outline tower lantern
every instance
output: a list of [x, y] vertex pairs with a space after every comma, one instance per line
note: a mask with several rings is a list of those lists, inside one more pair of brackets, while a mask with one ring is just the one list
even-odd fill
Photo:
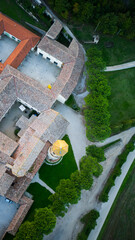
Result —
[[52, 164], [57, 162], [62, 159], [62, 158], [68, 151], [68, 144], [63, 140], [58, 140], [54, 142], [52, 146], [50, 146], [49, 150], [48, 148], [47, 162], [53, 163]]

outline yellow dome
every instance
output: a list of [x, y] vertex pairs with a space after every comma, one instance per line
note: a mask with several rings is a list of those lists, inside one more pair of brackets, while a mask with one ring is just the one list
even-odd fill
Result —
[[52, 150], [55, 155], [60, 156], [64, 156], [68, 151], [68, 144], [63, 140], [58, 140], [55, 142], [54, 143], [52, 146]]

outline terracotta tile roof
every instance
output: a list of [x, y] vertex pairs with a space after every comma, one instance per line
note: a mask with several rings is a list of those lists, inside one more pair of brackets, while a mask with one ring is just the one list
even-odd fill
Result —
[[0, 76], [1, 80], [0, 81], [0, 116], [1, 120], [2, 118], [8, 110], [13, 104], [17, 98], [27, 103], [40, 112], [49, 109], [56, 100], [56, 98], [54, 94], [52, 95], [51, 91], [47, 88], [43, 88], [43, 86], [35, 80], [28, 77], [24, 74], [20, 72], [12, 67], [8, 65], [7, 65]]
[[83, 71], [84, 63], [84, 53], [82, 48], [78, 42], [74, 39], [73, 39], [68, 48], [61, 44], [55, 40], [49, 38], [46, 33], [45, 37], [40, 41], [40, 42], [37, 47], [43, 51], [54, 57], [63, 63], [62, 69], [60, 73], [52, 87], [52, 91], [57, 95], [62, 95], [66, 100], [70, 96], [76, 85]]
[[15, 178], [16, 177], [9, 175], [7, 172], [6, 174], [6, 169], [4, 165], [2, 164], [0, 164], [0, 195], [4, 196], [7, 192]]
[[5, 77], [5, 79], [1, 80], [0, 81], [0, 120], [1, 120], [11, 107], [14, 103], [16, 99], [16, 93], [15, 89], [14, 80], [12, 77]]
[[68, 125], [68, 122], [57, 112], [51, 109], [40, 114], [29, 126], [22, 136], [18, 143], [20, 145], [19, 146], [13, 157], [14, 159], [14, 164], [12, 168], [12, 173], [15, 175], [20, 177], [26, 175], [26, 174], [33, 164], [40, 153], [44, 147], [47, 141], [51, 142], [52, 143], [63, 136]]
[[16, 37], [20, 40], [22, 41], [22, 40], [26, 39], [37, 38], [37, 40], [41, 39], [35, 34], [31, 32], [13, 20], [8, 17], [7, 17], [3, 14], [0, 12], [0, 21], [3, 21], [4, 26], [4, 30], [9, 33]]
[[1, 151], [9, 156], [12, 156], [10, 155], [14, 152], [18, 145], [18, 143], [17, 143], [13, 140], [11, 139], [1, 132], [0, 133], [0, 151]]
[[0, 151], [0, 163], [7, 164], [9, 164], [13, 165], [14, 160], [12, 159], [14, 158], [12, 158], [3, 152]]
[[55, 21], [47, 32], [46, 35], [48, 37], [52, 39], [56, 39], [56, 38], [62, 29], [62, 23], [61, 25], [60, 21], [56, 20]]
[[46, 35], [40, 42], [37, 47], [40, 48], [40, 49], [54, 57], [63, 63], [72, 61], [74, 60], [74, 56], [71, 55], [73, 54], [69, 54], [69, 49], [65, 46], [55, 40], [53, 40], [49, 38]]
[[9, 33], [20, 40], [21, 41], [15, 49], [3, 64], [1, 62], [0, 67], [0, 72], [2, 72], [6, 65], [9, 64], [14, 67], [17, 68], [28, 53], [31, 49], [32, 48], [37, 44], [40, 39], [40, 37], [31, 32], [19, 24], [7, 17], [1, 13], [0, 14], [0, 34], [1, 34], [5, 31]]
[[0, 20], [0, 36], [4, 31], [4, 25], [3, 20]]

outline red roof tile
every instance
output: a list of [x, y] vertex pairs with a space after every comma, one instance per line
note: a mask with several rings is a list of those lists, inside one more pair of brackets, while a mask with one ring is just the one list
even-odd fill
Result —
[[10, 55], [5, 62], [4, 64], [0, 63], [0, 71], [1, 73], [6, 66], [8, 64], [14, 67], [15, 68], [17, 68], [20, 64], [31, 49], [32, 48], [37, 44], [40, 39], [40, 37], [31, 32], [19, 24], [15, 22], [1, 13], [0, 14], [0, 34], [1, 34], [5, 31], [17, 38], [21, 41], [15, 49]]

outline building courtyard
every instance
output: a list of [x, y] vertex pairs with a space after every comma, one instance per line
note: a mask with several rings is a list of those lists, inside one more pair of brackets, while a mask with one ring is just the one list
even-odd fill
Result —
[[14, 40], [10, 38], [4, 34], [2, 34], [0, 40], [0, 59], [3, 64], [9, 56], [14, 50], [17, 46], [18, 44], [19, 43]]
[[33, 52], [29, 52], [29, 53], [25, 58], [18, 68], [19, 71], [34, 79], [40, 83], [43, 87], [47, 87], [49, 84], [52, 85], [53, 85], [56, 80], [56, 79], [60, 73], [61, 69], [55, 64], [51, 63], [48, 59], [43, 58], [40, 54], [38, 55], [34, 50]]

